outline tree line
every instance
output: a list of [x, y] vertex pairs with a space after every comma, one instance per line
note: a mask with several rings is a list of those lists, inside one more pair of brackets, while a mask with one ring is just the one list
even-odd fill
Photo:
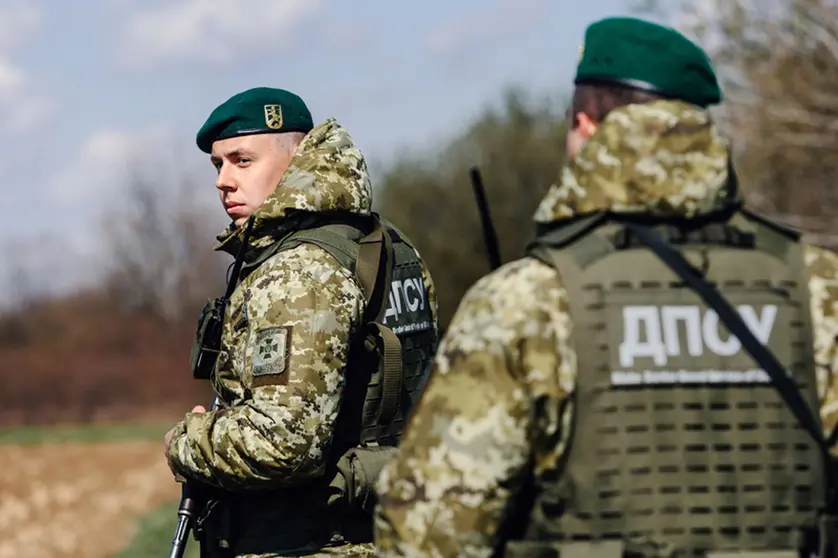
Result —
[[[0, 424], [137, 418], [157, 414], [176, 414], [208, 397], [206, 387], [188, 377], [188, 353], [198, 312], [204, 301], [222, 290], [229, 257], [211, 251], [218, 223], [189, 201], [196, 197], [196, 186], [187, 180], [165, 185], [167, 196], [159, 196], [160, 184], [136, 175], [127, 180], [129, 198], [106, 224], [110, 264], [100, 285], [71, 296], [39, 297], [21, 290], [17, 305], [0, 316], [0, 370], [4, 370], [0, 402]], [[838, 3], [832, 0], [706, 0], [672, 7], [648, 2], [641, 10], [656, 10], [708, 48], [722, 78], [726, 99], [713, 115], [733, 143], [736, 165], [746, 200], [754, 207], [804, 229], [810, 242], [838, 247], [838, 189], [832, 186], [838, 171]], [[553, 96], [532, 97], [523, 85], [503, 92], [464, 129], [427, 154], [405, 154], [376, 174], [374, 207], [411, 237], [430, 266], [439, 296], [442, 325], [446, 326], [466, 290], [489, 269], [477, 207], [469, 179], [471, 166], [481, 170], [504, 262], [519, 257], [533, 233], [532, 215], [548, 187], [557, 179], [563, 160], [569, 85], [558, 84]], [[7, 270], [16, 285], [30, 284], [25, 268]]]

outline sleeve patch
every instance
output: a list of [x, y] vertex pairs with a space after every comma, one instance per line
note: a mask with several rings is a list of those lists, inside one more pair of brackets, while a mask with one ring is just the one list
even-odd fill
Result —
[[271, 327], [257, 331], [252, 349], [252, 370], [254, 385], [287, 384], [287, 370], [290, 359], [290, 346], [291, 326]]

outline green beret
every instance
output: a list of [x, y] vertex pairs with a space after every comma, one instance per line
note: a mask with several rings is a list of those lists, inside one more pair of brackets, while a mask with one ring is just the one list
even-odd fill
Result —
[[635, 18], [625, 17], [615, 17], [599, 20], [587, 28], [575, 79], [575, 84], [619, 84], [654, 93], [667, 98], [679, 99], [703, 107], [721, 102], [722, 95], [716, 75], [707, 54], [698, 46], [674, 29]]
[[210, 115], [197, 134], [196, 142], [200, 150], [210, 154], [213, 142], [231, 137], [264, 133], [309, 132], [313, 127], [313, 121], [309, 109], [301, 98], [293, 93], [282, 89], [259, 87], [236, 94], [216, 108]]

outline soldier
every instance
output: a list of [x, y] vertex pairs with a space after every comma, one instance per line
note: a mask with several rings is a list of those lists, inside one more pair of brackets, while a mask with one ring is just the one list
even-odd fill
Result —
[[204, 309], [193, 354], [193, 375], [210, 378], [218, 401], [214, 409], [195, 408], [165, 436], [165, 454], [175, 478], [202, 486], [208, 503], [199, 513], [196, 532], [204, 556], [368, 556], [372, 554], [373, 479], [392, 452], [437, 342], [437, 309], [432, 280], [420, 256], [405, 236], [371, 210], [372, 189], [365, 159], [345, 129], [331, 118], [314, 127], [308, 107], [299, 96], [281, 89], [254, 88], [235, 95], [215, 109], [197, 134], [197, 146], [208, 155], [217, 172], [216, 189], [232, 223], [219, 237], [217, 248], [241, 258], [241, 271], [226, 303], [217, 360], [204, 370], [213, 345], [203, 340], [216, 300]]
[[[773, 383], [777, 369], [749, 358], [753, 344], [726, 331], [736, 318], [703, 304], [706, 280], [715, 284], [757, 338], [793, 373], [797, 386], [785, 379], [812, 409], [821, 409], [816, 432], [820, 441], [838, 422], [834, 369], [838, 326], [838, 255], [800, 242], [797, 232], [742, 207], [728, 145], [707, 111], [722, 100], [716, 76], [705, 52], [676, 31], [633, 18], [608, 18], [589, 25], [577, 70], [567, 138], [568, 159], [534, 215], [538, 232], [526, 255], [478, 281], [464, 297], [439, 347], [429, 382], [402, 438], [399, 456], [385, 467], [377, 484], [376, 543], [380, 556], [635, 557], [715, 556], [792, 557], [817, 548], [818, 540], [834, 545], [834, 516], [817, 514], [828, 504], [826, 470], [817, 445]], [[674, 245], [693, 268], [675, 273], [662, 255]]]

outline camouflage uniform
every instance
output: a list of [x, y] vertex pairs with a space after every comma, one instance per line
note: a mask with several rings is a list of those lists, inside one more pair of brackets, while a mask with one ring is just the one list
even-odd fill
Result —
[[[196, 479], [230, 494], [261, 494], [278, 489], [294, 489], [323, 476], [333, 438], [333, 429], [342, 404], [350, 338], [360, 324], [366, 301], [357, 279], [320, 247], [305, 243], [270, 257], [242, 280], [231, 298], [224, 324], [221, 350], [213, 383], [221, 408], [200, 414], [190, 413], [176, 426], [168, 456], [178, 477]], [[251, 262], [272, 243], [281, 229], [294, 226], [290, 210], [345, 211], [357, 214], [370, 214], [372, 192], [365, 160], [347, 132], [331, 119], [307, 133], [276, 191], [257, 209], [245, 261]], [[372, 544], [345, 544], [323, 549], [315, 543], [289, 555], [298, 556], [367, 556], [373, 553]], [[219, 249], [236, 254], [243, 231], [232, 225], [219, 238]], [[423, 267], [425, 284], [429, 287], [431, 308], [436, 315], [431, 279]], [[274, 557], [280, 554], [235, 554], [239, 556]], [[274, 525], [267, 528], [279, 530], [283, 525]]]
[[[532, 471], [536, 478], [550, 473], [567, 450], [571, 407], [561, 405], [574, 390], [577, 372], [576, 355], [568, 339], [573, 327], [566, 292], [553, 269], [529, 257], [508, 264], [476, 283], [464, 297], [441, 344], [430, 380], [402, 440], [400, 457], [379, 476], [380, 503], [375, 515], [376, 543], [381, 556], [435, 556], [488, 557], [493, 553], [511, 516], [526, 473]], [[604, 209], [624, 213], [638, 212], [689, 217], [718, 208], [726, 197], [728, 147], [705, 111], [679, 101], [663, 101], [649, 104], [631, 105], [612, 111], [577, 155], [563, 167], [559, 183], [551, 188], [534, 216], [539, 223]], [[805, 247], [808, 268], [821, 416], [828, 432], [838, 423], [838, 387], [832, 372], [838, 357], [835, 340], [838, 329], [838, 255], [814, 246]]]

